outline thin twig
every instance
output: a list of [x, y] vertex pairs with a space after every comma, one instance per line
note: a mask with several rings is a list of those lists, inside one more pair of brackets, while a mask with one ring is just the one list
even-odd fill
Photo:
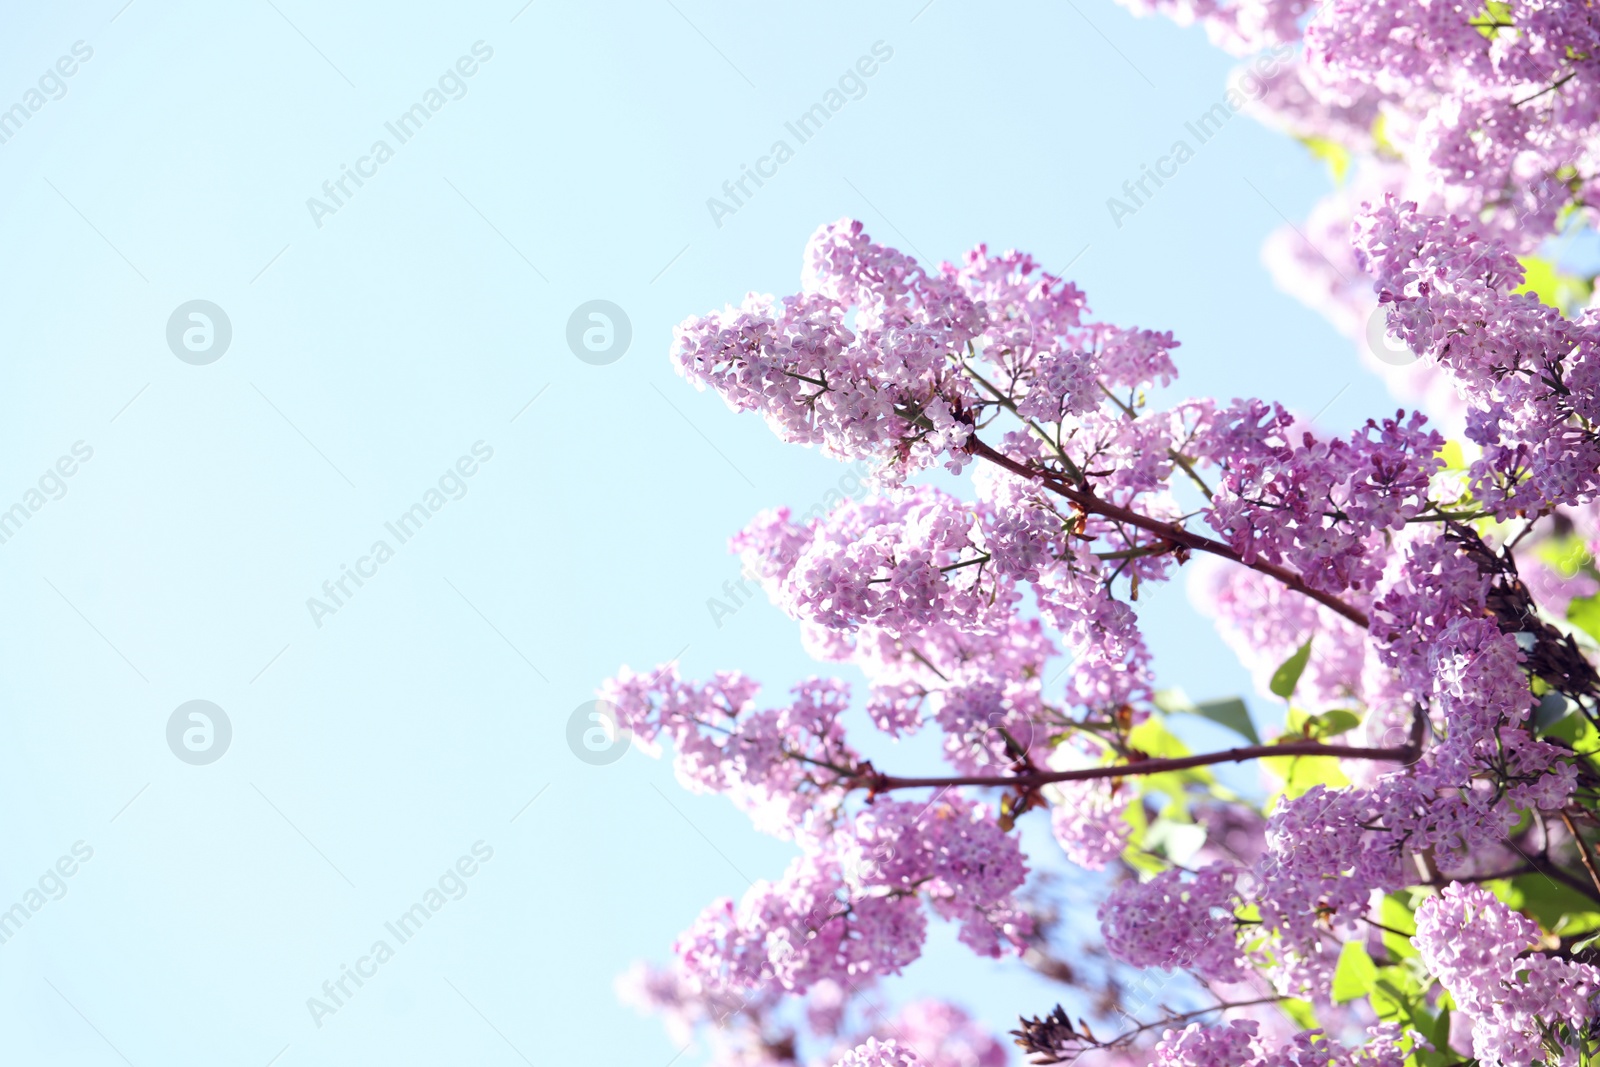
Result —
[[1100, 498], [1091, 491], [1066, 483], [1053, 473], [1015, 461], [973, 435], [966, 442], [966, 450], [1021, 476], [1038, 480], [1088, 513], [1095, 514], [1145, 530], [1177, 545], [1193, 550], [1206, 552], [1236, 562], [1274, 578], [1289, 588], [1318, 602], [1365, 629], [1370, 625], [1366, 614], [1329, 593], [1310, 588], [1301, 576], [1285, 568], [1259, 560], [1247, 563], [1230, 545], [1191, 532], [1174, 524], [1146, 516]]
[[1563, 811], [1559, 814], [1566, 828], [1573, 838], [1582, 863], [1597, 891], [1600, 891], [1600, 875], [1597, 871], [1595, 863], [1584, 841], [1578, 832], [1573, 820], [1567, 812]]
[[858, 775], [853, 787], [865, 787], [876, 793], [908, 788], [970, 786], [994, 786], [1033, 789], [1054, 783], [1149, 775], [1198, 767], [1270, 757], [1326, 756], [1337, 758], [1409, 763], [1417, 759], [1417, 750], [1411, 746], [1373, 748], [1326, 744], [1314, 741], [1297, 741], [1286, 743], [1239, 747], [1222, 751], [1181, 757], [1142, 759], [1130, 763], [1010, 776], [900, 777], [874, 771]]

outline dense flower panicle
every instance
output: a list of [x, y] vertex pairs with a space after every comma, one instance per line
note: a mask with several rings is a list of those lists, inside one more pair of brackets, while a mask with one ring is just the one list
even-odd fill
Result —
[[[758, 410], [783, 440], [822, 447], [832, 456], [876, 459], [882, 479], [891, 484], [939, 460], [959, 471], [978, 407], [1003, 402], [1050, 421], [1095, 411], [1101, 404], [1100, 383], [1131, 389], [1173, 377], [1171, 334], [1084, 322], [1084, 297], [1076, 287], [1038, 269], [1029, 256], [1013, 252], [991, 257], [984, 245], [969, 253], [963, 265], [929, 273], [909, 256], [871, 241], [858, 221], [843, 220], [818, 229], [807, 248], [801, 293], [780, 300], [751, 294], [740, 307], [685, 321], [675, 332], [674, 361], [678, 371], [700, 387], [710, 386], [735, 410]], [[984, 385], [964, 368], [972, 355], [986, 361], [997, 380]], [[1010, 390], [1010, 400], [993, 389]]]
[[949, 622], [974, 631], [998, 627], [1016, 597], [1014, 576], [1001, 586], [1002, 564], [985, 553], [972, 506], [938, 490], [921, 486], [893, 496], [874, 496], [848, 503], [808, 527], [809, 539], [791, 528], [765, 520], [736, 542], [759, 572], [772, 581], [778, 605], [795, 618], [838, 630], [867, 624], [896, 634], [912, 632], [930, 624]]
[[1260, 560], [1276, 564], [1291, 561], [1310, 587], [1330, 591], [1369, 590], [1381, 575], [1383, 533], [1399, 529], [1427, 508], [1430, 476], [1442, 465], [1434, 454], [1445, 443], [1435, 432], [1423, 430], [1422, 416], [1370, 422], [1348, 440], [1318, 441], [1307, 431], [1294, 443], [1289, 412], [1252, 401], [1219, 415], [1205, 451], [1218, 458], [1227, 471], [1217, 486], [1207, 521], [1226, 537], [1247, 564]]
[[1031, 922], [1011, 896], [1025, 881], [1027, 868], [1015, 837], [1002, 832], [985, 806], [956, 796], [929, 803], [881, 801], [841, 828], [815, 833], [778, 882], [756, 882], [738, 905], [726, 899], [711, 904], [679, 939], [676, 951], [686, 972], [706, 991], [763, 992], [774, 986], [801, 994], [820, 982], [859, 983], [898, 972], [921, 955], [927, 927], [922, 901], [939, 917], [959, 924], [959, 939], [980, 955], [995, 956], [1022, 947]]
[[1396, 1024], [1381, 1024], [1367, 1029], [1368, 1044], [1353, 1048], [1344, 1047], [1318, 1030], [1303, 1031], [1275, 1050], [1267, 1051], [1259, 1037], [1260, 1026], [1255, 1020], [1238, 1019], [1219, 1025], [1191, 1024], [1181, 1031], [1167, 1030], [1155, 1049], [1155, 1067], [1401, 1067], [1407, 1060], [1409, 1047], [1416, 1037], [1402, 1032]]
[[1049, 756], [1053, 726], [1062, 722], [1061, 713], [1044, 702], [1043, 691], [1049, 665], [1060, 653], [1038, 620], [1011, 615], [999, 633], [971, 633], [949, 625], [932, 625], [913, 633], [894, 635], [870, 625], [837, 632], [809, 623], [802, 627], [803, 645], [817, 659], [852, 663], [866, 674], [870, 687], [864, 710], [879, 729], [894, 737], [915, 733], [930, 721], [944, 731], [943, 752], [951, 767], [965, 774], [998, 773], [1027, 760], [1042, 761]]
[[[1446, 538], [1434, 535], [1414, 538], [1377, 603], [1372, 625], [1381, 655], [1397, 670], [1402, 683], [1436, 708], [1439, 733], [1443, 735], [1418, 766], [1418, 779], [1437, 789], [1465, 787], [1492, 768], [1503, 769], [1506, 803], [1482, 813], [1484, 834], [1500, 823], [1507, 831], [1515, 821], [1514, 810], [1527, 805], [1548, 810], [1560, 806], [1574, 787], [1576, 770], [1560, 748], [1530, 736], [1525, 727], [1534, 702], [1518, 638], [1486, 616], [1492, 578]], [[1482, 797], [1465, 800], [1474, 810], [1488, 804]]]
[[849, 704], [849, 689], [843, 682], [813, 678], [794, 687], [794, 701], [783, 707], [757, 710], [754, 702], [760, 685], [738, 672], [721, 672], [708, 684], [680, 681], [675, 666], [667, 663], [647, 676], [625, 669], [601, 688], [600, 695], [616, 707], [619, 721], [646, 745], [663, 736], [673, 743], [675, 772], [682, 785], [696, 792], [725, 792], [766, 831], [788, 837], [814, 807], [828, 804], [804, 758], [825, 765], [851, 767], [860, 759], [847, 743], [839, 716]]
[[927, 1067], [1005, 1067], [1008, 1061], [1006, 1048], [964, 1010], [945, 1001], [924, 999], [908, 1003], [895, 1018], [890, 1030], [901, 1044], [915, 1051]]
[[1133, 794], [1128, 790], [1119, 790], [1115, 782], [1088, 780], [1062, 782], [1053, 787], [1055, 799], [1051, 806], [1051, 830], [1069, 860], [1088, 870], [1100, 870], [1119, 857], [1128, 843], [1132, 830], [1125, 813]]
[[945, 797], [933, 803], [880, 801], [862, 813], [840, 847], [845, 857], [857, 857], [863, 865], [862, 886], [897, 893], [920, 893], [939, 917], [960, 923], [960, 940], [981, 955], [998, 956], [1007, 949], [1020, 949], [1030, 923], [1010, 896], [1025, 882], [1027, 868], [1016, 837], [1001, 830], [987, 806]]
[[1159, 1067], [1242, 1067], [1258, 1062], [1258, 1048], [1255, 1037], [1259, 1025], [1252, 1020], [1234, 1020], [1214, 1027], [1194, 1022], [1180, 1031], [1167, 1030], [1155, 1050], [1155, 1064]]
[[1600, 490], [1600, 438], [1592, 428], [1600, 418], [1600, 325], [1591, 315], [1572, 322], [1531, 294], [1512, 292], [1524, 279], [1524, 268], [1511, 251], [1464, 218], [1420, 215], [1414, 203], [1389, 200], [1359, 221], [1357, 252], [1378, 288], [1380, 302], [1390, 306], [1390, 328], [1414, 350], [1447, 368], [1468, 403], [1466, 435], [1483, 450], [1470, 469], [1473, 496], [1502, 516], [1587, 502]]
[[1458, 619], [1485, 615], [1490, 581], [1474, 561], [1434, 530], [1424, 532], [1410, 531], [1399, 540], [1400, 562], [1389, 569], [1375, 599], [1370, 628], [1378, 654], [1385, 664], [1397, 671], [1406, 687], [1425, 695], [1433, 692], [1432, 656], [1447, 627]]
[[1524, 723], [1533, 702], [1528, 682], [1520, 667], [1521, 651], [1514, 636], [1502, 633], [1494, 621], [1481, 618], [1461, 618], [1448, 623], [1428, 655], [1435, 689], [1446, 723], [1446, 739], [1432, 753], [1433, 766], [1447, 775], [1453, 770], [1459, 779], [1475, 765], [1493, 759], [1503, 726]]
[[1425, 901], [1416, 913], [1416, 934], [1412, 939], [1430, 973], [1435, 974], [1463, 1013], [1472, 1018], [1473, 1054], [1487, 1067], [1507, 1067], [1545, 1060], [1548, 1055], [1538, 1036], [1539, 1024], [1563, 1021], [1575, 1027], [1593, 1019], [1600, 1010], [1600, 968], [1534, 953], [1542, 937], [1534, 923], [1511, 910], [1484, 888], [1451, 883], [1439, 896]]
[[727, 897], [711, 903], [679, 938], [674, 947], [681, 967], [697, 988], [718, 995], [749, 995], [779, 990], [802, 994], [821, 980], [860, 983], [898, 972], [921, 955], [928, 922], [915, 896], [853, 895], [836, 856], [809, 853], [795, 859], [778, 882], [757, 881], [737, 906]]
[[1170, 869], [1145, 882], [1125, 881], [1101, 904], [1098, 915], [1107, 948], [1119, 960], [1137, 967], [1186, 968], [1209, 980], [1223, 982], [1241, 981], [1246, 973], [1246, 957], [1238, 944], [1234, 919], [1236, 870], [1220, 865], [1209, 865], [1187, 878], [1181, 870]]
[[1278, 938], [1286, 961], [1280, 983], [1291, 988], [1314, 990], [1327, 987], [1337, 960], [1338, 944], [1329, 945], [1321, 930], [1352, 930], [1367, 908], [1373, 889], [1393, 888], [1404, 880], [1400, 852], [1387, 838], [1364, 831], [1361, 825], [1376, 814], [1371, 796], [1366, 790], [1329, 790], [1318, 784], [1298, 798], [1281, 802], [1269, 818], [1266, 831], [1266, 849], [1257, 867], [1257, 896], [1263, 927]]
[[1282, 960], [1276, 973], [1282, 990], [1314, 994], [1328, 989], [1340, 946], [1324, 932], [1358, 933], [1374, 892], [1394, 892], [1414, 880], [1413, 854], [1429, 853], [1443, 869], [1456, 869], [1476, 851], [1496, 848], [1510, 829], [1516, 815], [1468, 783], [1454, 789], [1433, 785], [1408, 775], [1388, 775], [1370, 787], [1332, 790], [1320, 785], [1280, 805], [1268, 820], [1266, 850], [1256, 868], [1256, 900], [1265, 930], [1273, 936]]
[[[1016, 707], [1015, 678], [977, 660], [975, 644], [999, 652], [995, 638], [1011, 630], [1024, 585], [1031, 587], [1045, 619], [1060, 633], [1076, 660], [1066, 691], [1071, 703], [1100, 710], [1149, 699], [1149, 656], [1133, 609], [1107, 591], [1108, 567], [1082, 539], [1068, 542], [1069, 519], [1032, 487], [1010, 477], [985, 482], [978, 501], [965, 502], [926, 486], [847, 504], [804, 528], [789, 521], [785, 512], [764, 513], [732, 543], [778, 605], [800, 621], [851, 635], [837, 640], [814, 636], [830, 658], [846, 658], [853, 647], [881, 657], [884, 643], [894, 644], [893, 662], [919, 657], [929, 674], [894, 672], [896, 689], [876, 717], [902, 727], [914, 720], [903, 704], [940, 690], [943, 723], [957, 736], [970, 739], [978, 721], [1024, 729], [1026, 724], [1010, 716], [1006, 704]], [[963, 692], [960, 684], [944, 684], [951, 636], [966, 646], [958, 658], [981, 664], [987, 686]], [[1135, 568], [1144, 580], [1157, 580], [1170, 564], [1157, 562]], [[861, 663], [876, 680], [885, 673]]]
[[883, 1042], [869, 1037], [866, 1042], [852, 1050], [835, 1063], [835, 1067], [927, 1067], [926, 1062], [909, 1049], [893, 1039]]
[[1248, 55], [1269, 47], [1304, 42], [1301, 59], [1269, 84], [1257, 106], [1271, 124], [1356, 151], [1401, 160], [1424, 187], [1438, 190], [1446, 209], [1485, 215], [1495, 228], [1530, 245], [1549, 234], [1566, 204], [1593, 205], [1600, 160], [1600, 82], [1586, 64], [1600, 46], [1600, 17], [1590, 5], [1569, 0], [1532, 0], [1490, 8], [1476, 3], [1395, 3], [1384, 0], [1230, 0], [1119, 0], [1139, 13], [1157, 11], [1184, 23], [1202, 21], [1213, 41], [1236, 55]]
[[[1592, 56], [1600, 42], [1600, 19], [1590, 7], [1561, 0], [1530, 0], [1505, 7], [1506, 16], [1481, 18], [1483, 9], [1460, 3], [1387, 4], [1377, 0], [1334, 0], [1306, 29], [1306, 59], [1330, 93], [1369, 86], [1383, 93], [1397, 111], [1409, 113], [1415, 126], [1396, 145], [1410, 163], [1450, 195], [1453, 209], [1477, 212], [1491, 207], [1514, 218], [1530, 234], [1546, 233], [1565, 197], [1593, 203], [1594, 143], [1600, 128], [1600, 87], [1583, 67], [1583, 57]], [[1546, 209], [1547, 187], [1569, 182], [1574, 186]]]

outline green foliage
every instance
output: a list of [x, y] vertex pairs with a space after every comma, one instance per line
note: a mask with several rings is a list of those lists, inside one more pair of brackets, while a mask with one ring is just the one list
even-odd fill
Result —
[[1337, 142], [1317, 136], [1304, 136], [1296, 138], [1308, 148], [1314, 157], [1325, 162], [1335, 183], [1339, 185], [1344, 184], [1349, 172], [1353, 157], [1349, 149]]
[[1162, 817], [1151, 823], [1144, 837], [1144, 848], [1148, 851], [1158, 853], [1174, 865], [1187, 866], [1206, 841], [1206, 830], [1197, 824]]
[[1350, 940], [1343, 945], [1332, 982], [1331, 997], [1335, 1003], [1342, 1003], [1368, 996], [1377, 978], [1378, 969], [1364, 947], [1357, 940]]
[[1594, 901], [1582, 894], [1541, 874], [1526, 874], [1504, 881], [1489, 883], [1493, 890], [1508, 906], [1533, 918], [1545, 931], [1560, 937], [1568, 937], [1600, 930], [1600, 911]]
[[1595, 759], [1600, 753], [1600, 732], [1586, 714], [1568, 714], [1541, 728], [1539, 732], [1544, 738], [1566, 743], [1580, 759], [1579, 767], [1583, 767], [1583, 760], [1587, 760], [1589, 773], [1600, 773], [1600, 760]]
[[1185, 744], [1168, 730], [1161, 720], [1152, 717], [1130, 730], [1127, 736], [1127, 742], [1130, 747], [1155, 758], [1174, 758], [1189, 755], [1190, 751]]
[[1158, 691], [1154, 696], [1155, 705], [1166, 714], [1191, 714], [1208, 720], [1230, 729], [1255, 745], [1261, 745], [1262, 741], [1254, 725], [1244, 700], [1237, 697], [1208, 701], [1197, 704], [1191, 702], [1180, 688]]
[[[1382, 932], [1382, 942], [1391, 960], [1402, 961], [1416, 956], [1417, 952], [1409, 939], [1415, 929], [1414, 906], [1406, 893], [1392, 893], [1386, 895], [1381, 902], [1379, 920], [1387, 929]], [[1390, 931], [1402, 931], [1397, 934]]]
[[1401, 154], [1399, 150], [1387, 136], [1387, 116], [1381, 109], [1372, 125], [1370, 133], [1373, 139], [1375, 149], [1378, 155], [1397, 159]]
[[1279, 798], [1295, 799], [1319, 784], [1331, 789], [1347, 787], [1351, 783], [1342, 771], [1336, 758], [1327, 756], [1275, 756], [1262, 758], [1261, 763], [1272, 774], [1283, 782], [1283, 786], [1272, 798], [1267, 807], [1269, 811]]
[[1165, 860], [1147, 849], [1145, 838], [1150, 822], [1143, 804], [1136, 802], [1128, 805], [1124, 813], [1124, 818], [1131, 828], [1127, 844], [1123, 850], [1121, 858], [1132, 868], [1146, 874], [1159, 874], [1171, 865]]
[[1276, 670], [1270, 679], [1269, 688], [1272, 693], [1285, 699], [1290, 697], [1309, 661], [1312, 641], [1309, 639]]
[[1593, 576], [1600, 576], [1589, 553], [1584, 539], [1571, 532], [1563, 536], [1549, 538], [1539, 544], [1536, 553], [1539, 559], [1554, 569], [1565, 578], [1572, 578], [1582, 571]]
[[1535, 708], [1533, 718], [1535, 735], [1543, 735], [1563, 719], [1572, 714], [1577, 709], [1577, 705], [1561, 694], [1548, 690], [1542, 696], [1540, 702]]
[[1287, 998], [1278, 1002], [1278, 1007], [1294, 1022], [1302, 1029], [1315, 1029], [1320, 1028], [1320, 1024], [1316, 1017], [1312, 1003], [1305, 1000], [1296, 998]]
[[1286, 738], [1293, 734], [1311, 740], [1324, 740], [1348, 732], [1361, 724], [1362, 717], [1354, 711], [1343, 709], [1332, 709], [1317, 715], [1312, 715], [1291, 707], [1286, 720]]
[[1509, 3], [1499, 0], [1487, 0], [1483, 9], [1472, 19], [1472, 23], [1481, 35], [1491, 38], [1512, 22], [1513, 11]]
[[1567, 620], [1587, 634], [1596, 641], [1600, 643], [1600, 593], [1589, 597], [1573, 599], [1567, 607]]
[[1529, 256], [1519, 258], [1525, 270], [1525, 282], [1514, 291], [1521, 293], [1533, 293], [1545, 304], [1569, 314], [1586, 303], [1593, 290], [1592, 280], [1561, 272], [1552, 260]]

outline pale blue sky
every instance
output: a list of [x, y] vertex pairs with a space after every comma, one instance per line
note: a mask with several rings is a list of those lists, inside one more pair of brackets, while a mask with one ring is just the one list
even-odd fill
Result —
[[[818, 223], [854, 214], [879, 238], [938, 260], [981, 242], [1025, 249], [1077, 279], [1102, 317], [1176, 332], [1188, 391], [1278, 398], [1340, 427], [1394, 406], [1329, 326], [1272, 287], [1257, 255], [1263, 236], [1327, 189], [1326, 173], [1291, 141], [1237, 117], [1118, 229], [1104, 203], [1221, 97], [1230, 63], [1196, 32], [1133, 17], [1107, 0], [983, 5], [955, 0], [739, 5], [704, 0], [363, 5], [109, 1], [26, 11], [12, 4], [0, 42], [0, 109], [63, 85], [0, 146], [1, 509], [11, 507], [80, 441], [92, 455], [0, 547], [0, 799], [0, 909], [11, 905], [80, 840], [94, 852], [0, 949], [0, 1061], [108, 1065], [598, 1062], [664, 1067], [676, 1053], [658, 1024], [616, 1004], [610, 983], [634, 957], [665, 958], [672, 939], [707, 901], [779, 872], [790, 854], [718, 799], [682, 794], [666, 766], [633, 752], [608, 767], [584, 765], [566, 747], [567, 716], [619, 664], [650, 665], [680, 652], [687, 674], [739, 666], [780, 690], [811, 671], [791, 623], [762, 602], [714, 626], [705, 605], [737, 571], [724, 540], [762, 506], [815, 503], [843, 471], [684, 386], [665, 360], [672, 324], [755, 290], [795, 289], [802, 245]], [[453, 899], [319, 1030], [305, 1004], [480, 840], [494, 851]], [[1019, 1011], [1046, 1011], [1060, 992], [969, 958], [941, 930], [929, 959], [893, 988], [954, 993], [1001, 1031]], [[1246, 681], [1175, 589], [1146, 600], [1163, 680], [1202, 698], [1240, 691]], [[893, 56], [734, 214], [715, 221], [706, 204], [880, 42]], [[450, 500], [319, 628], [305, 605], [477, 445], [491, 452]], [[632, 320], [632, 347], [609, 366], [580, 362], [565, 344], [568, 315], [593, 298], [616, 302]], [[224, 708], [234, 735], [223, 758], [199, 767], [177, 759], [165, 740], [173, 709], [197, 698]], [[205, 366], [179, 360], [166, 344], [168, 317], [191, 299], [222, 307], [233, 328], [228, 350]], [[479, 43], [486, 57], [404, 145], [385, 131]], [[317, 220], [306, 200], [358, 163], [371, 176]], [[93, 53], [58, 83], [46, 73], [81, 40]], [[361, 162], [378, 138], [395, 150], [382, 164]]]

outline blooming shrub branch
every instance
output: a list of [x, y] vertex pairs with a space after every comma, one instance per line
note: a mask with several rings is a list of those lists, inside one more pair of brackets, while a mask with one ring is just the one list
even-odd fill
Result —
[[[1318, 437], [1282, 408], [1255, 399], [1152, 407], [1149, 391], [1174, 379], [1171, 335], [1093, 322], [1082, 293], [1020, 254], [977, 251], [934, 272], [868, 239], [858, 222], [825, 225], [808, 245], [802, 292], [782, 300], [760, 297], [682, 326], [673, 357], [684, 376], [763, 416], [782, 439], [876, 464], [882, 491], [801, 526], [781, 510], [760, 515], [732, 544], [820, 658], [855, 664], [869, 681], [861, 704], [842, 680], [814, 678], [771, 707], [743, 674], [688, 682], [672, 668], [622, 673], [602, 690], [637, 737], [670, 742], [679, 777], [690, 789], [725, 793], [765, 830], [794, 840], [800, 853], [780, 879], [710, 906], [677, 943], [677, 999], [771, 1006], [825, 989], [858, 998], [922, 954], [929, 916], [957, 923], [960, 940], [981, 956], [1024, 955], [1035, 930], [1020, 895], [1029, 873], [1013, 826], [1027, 812], [1044, 809], [1067, 856], [1083, 867], [1143, 872], [1117, 885], [1098, 909], [1106, 948], [1115, 960], [1258, 990], [1320, 1010], [1342, 1003], [1352, 945], [1367, 959], [1379, 901], [1396, 901], [1419, 938], [1384, 970], [1438, 959], [1426, 935], [1437, 901], [1521, 866], [1567, 885], [1600, 926], [1600, 887], [1586, 883], [1580, 825], [1594, 824], [1597, 681], [1590, 646], [1542, 609], [1518, 574], [1517, 541], [1594, 493], [1593, 327], [1514, 294], [1518, 261], [1463, 219], [1431, 218], [1392, 198], [1371, 210], [1357, 245], [1397, 323], [1462, 385], [1476, 456], [1448, 483], [1445, 441], [1418, 414], [1371, 421], [1347, 437]], [[1135, 606], [1140, 586], [1167, 580], [1199, 553], [1223, 561], [1212, 608], [1226, 632], [1243, 606], [1286, 624], [1254, 651], [1294, 662], [1296, 643], [1320, 648], [1316, 673], [1305, 655], [1282, 693], [1321, 710], [1275, 742], [1192, 755], [1164, 728]], [[1309, 1024], [1272, 1049], [1249, 1018], [1170, 1029], [1151, 1051], [1157, 1063], [1394, 1063], [1437, 1054], [1439, 1019], [1466, 1011], [1481, 1062], [1536, 1048], [1555, 1058], [1591, 1054], [1597, 971], [1585, 962], [1534, 967], [1549, 1012], [1484, 1009], [1489, 974], [1464, 961], [1457, 979], [1411, 975], [1414, 1001], [1367, 992], [1368, 1045], [1352, 1051]], [[1166, 841], [1205, 797], [1242, 805], [1202, 769], [1251, 758], [1284, 767], [1284, 791], [1258, 817], [1259, 855], [1186, 867]], [[859, 754], [843, 722], [857, 708], [889, 737], [937, 728], [951, 774], [892, 775]], [[970, 499], [916, 481], [934, 465], [972, 474]], [[1539, 940], [1511, 922], [1503, 950], [1517, 959]], [[884, 1044], [852, 1055], [902, 1063], [914, 1053]], [[1026, 1047], [1060, 1051], [1036, 1024], [1022, 1031]], [[1072, 662], [1058, 691], [1044, 681], [1064, 654]], [[936, 789], [928, 799], [892, 800], [887, 793]], [[1353, 727], [1365, 744], [1330, 740]]]

